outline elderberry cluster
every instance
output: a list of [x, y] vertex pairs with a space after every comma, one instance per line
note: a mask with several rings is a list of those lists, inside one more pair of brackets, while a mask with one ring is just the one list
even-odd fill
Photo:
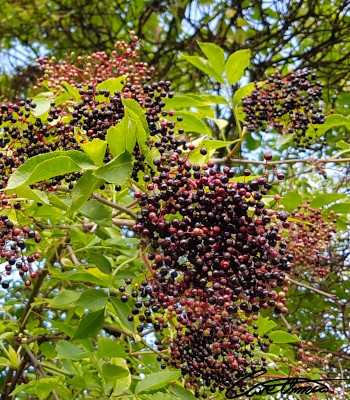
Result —
[[[331, 257], [329, 253], [332, 238], [336, 231], [335, 224], [332, 213], [325, 218], [321, 215], [322, 209], [314, 209], [310, 207], [309, 203], [300, 206], [290, 214], [294, 218], [290, 223], [289, 234], [287, 240], [289, 246], [294, 252], [293, 270], [294, 274], [306, 273], [310, 273], [315, 277], [325, 277], [330, 271], [329, 267], [331, 262]], [[299, 220], [300, 222], [294, 221]]]
[[[33, 269], [33, 264], [41, 257], [39, 253], [35, 253], [31, 255], [26, 255], [25, 252], [27, 239], [34, 239], [35, 243], [40, 243], [41, 238], [38, 232], [27, 227], [16, 227], [14, 223], [5, 214], [0, 216], [0, 250], [1, 264], [5, 264], [4, 271], [0, 275], [0, 281], [3, 289], [9, 288], [9, 282], [2, 280], [7, 276], [11, 275], [16, 270], [22, 278], [28, 275], [33, 279], [37, 276]], [[31, 286], [31, 281], [27, 278], [25, 281], [26, 286]]]
[[[132, 312], [137, 315], [146, 308], [139, 331], [143, 331], [152, 320], [152, 312], [163, 313], [162, 322], [175, 317], [177, 321], [175, 338], [164, 339], [161, 346], [166, 342], [170, 343], [171, 356], [168, 364], [181, 369], [189, 387], [195, 388], [197, 397], [209, 390], [214, 393], [228, 388], [234, 380], [264, 364], [264, 360], [256, 356], [252, 350], [257, 346], [263, 351], [269, 350], [269, 337], [262, 338], [248, 327], [248, 321], [253, 322], [258, 310], [271, 308], [277, 313], [287, 313], [285, 294], [288, 290], [288, 275], [293, 257], [287, 250], [288, 244], [282, 239], [282, 228], [287, 222], [287, 213], [266, 209], [263, 199], [272, 187], [266, 176], [256, 179], [249, 180], [250, 170], [243, 171], [247, 179], [237, 181], [231, 168], [225, 167], [220, 170], [210, 161], [205, 165], [192, 164], [184, 151], [194, 148], [181, 142], [181, 147], [160, 146], [161, 157], [154, 159], [156, 171], [152, 176], [144, 175], [148, 192], [136, 193], [141, 209], [133, 230], [141, 235], [147, 255], [145, 260], [151, 275], [141, 291], [135, 290], [131, 296], [135, 298]], [[162, 331], [164, 327], [158, 321], [153, 324], [155, 331]], [[205, 156], [207, 149], [201, 148], [199, 152]], [[283, 179], [283, 175], [278, 173], [278, 179]], [[245, 388], [244, 382], [237, 390]]]
[[311, 144], [315, 139], [313, 135], [307, 133], [309, 126], [313, 124], [324, 124], [325, 118], [322, 108], [320, 108], [319, 103], [322, 97], [322, 84], [319, 82], [314, 82], [315, 76], [313, 73], [309, 81], [309, 72], [298, 72], [282, 77], [280, 71], [277, 70], [269, 79], [262, 83], [260, 82], [255, 84], [255, 88], [252, 92], [242, 100], [243, 109], [246, 114], [245, 121], [245, 125], [248, 131], [267, 131], [271, 128], [282, 134], [294, 134], [294, 140], [297, 146], [305, 146]]

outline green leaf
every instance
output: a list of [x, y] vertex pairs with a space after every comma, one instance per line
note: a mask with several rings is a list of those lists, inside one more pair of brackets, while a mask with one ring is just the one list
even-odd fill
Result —
[[113, 157], [117, 157], [125, 152], [131, 153], [135, 147], [137, 135], [138, 126], [134, 119], [131, 118], [128, 111], [120, 123], [115, 126], [110, 127], [107, 132], [106, 138], [108, 145]]
[[[177, 126], [184, 129], [186, 133], [195, 132], [203, 135], [212, 136], [212, 133], [208, 126], [196, 115], [198, 114], [188, 111], [180, 111], [182, 112], [178, 114], [184, 119], [182, 121], [178, 122], [177, 122]], [[168, 120], [177, 121], [177, 117], [178, 116], [170, 117], [171, 116], [167, 117]]]
[[49, 93], [42, 93], [36, 96], [32, 99], [35, 104], [36, 102], [36, 106], [35, 108], [31, 108], [31, 113], [34, 117], [38, 117], [48, 112], [51, 107], [51, 103], [53, 99], [52, 92], [47, 92]]
[[8, 358], [0, 357], [0, 367], [5, 367], [12, 366], [12, 363], [7, 359]]
[[74, 271], [60, 272], [62, 271], [52, 270], [51, 272], [51, 276], [57, 279], [57, 278], [61, 281], [86, 282], [93, 283], [105, 287], [109, 287], [111, 280], [110, 276], [101, 272], [98, 268], [90, 268], [86, 270]]
[[347, 197], [347, 195], [346, 194], [334, 193], [330, 193], [328, 194], [324, 194], [315, 196], [311, 202], [310, 206], [313, 208], [319, 208], [332, 203], [340, 199]]
[[105, 316], [104, 310], [99, 310], [101, 311], [93, 312], [89, 313], [82, 318], [79, 323], [74, 335], [74, 339], [82, 339], [94, 336], [99, 332], [103, 325]]
[[154, 169], [156, 168], [153, 162], [154, 159], [162, 157], [157, 148], [153, 147], [147, 154], [145, 160], [145, 161], [150, 167]]
[[112, 304], [118, 318], [122, 325], [126, 327], [128, 329], [133, 332], [134, 330], [134, 321], [129, 321], [127, 317], [132, 314], [131, 313], [131, 305], [127, 303], [123, 303], [120, 299], [121, 298], [110, 298], [110, 300]]
[[281, 198], [280, 202], [284, 207], [286, 211], [291, 212], [295, 210], [296, 209], [298, 205], [302, 204], [303, 200], [302, 196], [299, 194], [297, 190], [289, 192], [288, 192]]
[[80, 207], [80, 212], [85, 216], [91, 220], [98, 222], [99, 225], [104, 226], [111, 226], [112, 222], [112, 209], [102, 204], [95, 199], [91, 199], [84, 204], [84, 205]]
[[[145, 132], [147, 137], [149, 136], [149, 128], [144, 109], [143, 109], [137, 101], [133, 99], [122, 99], [122, 102], [127, 111], [131, 111], [137, 115], [138, 119], [142, 126]], [[141, 138], [141, 135], [140, 137], [138, 133], [138, 142]]]
[[247, 49], [239, 50], [230, 55], [226, 63], [225, 67], [227, 80], [229, 84], [235, 84], [241, 79], [244, 74], [245, 70], [250, 64], [250, 59], [251, 51]]
[[181, 377], [181, 371], [175, 371], [167, 370], [146, 375], [144, 379], [138, 382], [135, 389], [136, 394], [152, 390], [159, 389], [176, 380]]
[[184, 58], [193, 65], [212, 78], [219, 82], [219, 83], [224, 84], [224, 81], [220, 73], [218, 73], [208, 60], [202, 57], [196, 56], [189, 56], [183, 55]]
[[86, 171], [79, 179], [73, 188], [72, 193], [71, 191], [72, 203], [69, 212], [73, 212], [77, 210], [90, 198], [91, 194], [103, 184], [103, 180], [97, 178], [93, 175], [92, 171]]
[[242, 98], [248, 96], [255, 88], [255, 84], [252, 82], [250, 82], [250, 83], [242, 87], [235, 91], [233, 98], [233, 105], [235, 106], [241, 102]]
[[258, 333], [261, 337], [262, 336], [278, 325], [273, 321], [268, 318], [270, 317], [262, 317], [260, 313], [259, 315], [256, 324], [258, 327]]
[[102, 338], [98, 340], [98, 357], [104, 359], [115, 357], [120, 357], [124, 358], [126, 355], [124, 348], [124, 345], [116, 342], [116, 341], [109, 338]]
[[31, 187], [21, 186], [23, 187], [19, 187], [14, 190], [18, 196], [24, 198], [28, 200], [33, 200], [37, 202], [45, 204], [50, 205], [50, 202], [48, 197], [46, 193], [42, 191], [33, 189], [29, 188]]
[[348, 214], [350, 213], [350, 203], [348, 202], [346, 203], [341, 203], [335, 204], [328, 208], [327, 210], [333, 211], [337, 213], [341, 213]]
[[95, 311], [103, 309], [104, 309], [108, 300], [108, 295], [104, 292], [101, 290], [93, 289], [89, 289], [82, 292], [80, 298], [76, 301], [76, 305], [88, 310]]
[[131, 382], [131, 375], [129, 370], [124, 359], [123, 359], [119, 357], [117, 358], [113, 358], [111, 359], [111, 363], [120, 367], [124, 368], [127, 372], [124, 376], [120, 376], [115, 382], [114, 385], [114, 389], [112, 395], [112, 397], [124, 394], [126, 390], [130, 388]]
[[52, 359], [56, 357], [56, 352], [55, 347], [50, 343], [48, 342], [44, 342], [39, 345], [39, 348], [44, 355], [47, 359]]
[[316, 129], [317, 136], [321, 136], [326, 132], [331, 129], [332, 129], [344, 126], [349, 132], [350, 130], [350, 120], [343, 115], [339, 114], [331, 114], [326, 117], [325, 120], [324, 124], [313, 124], [315, 125], [309, 127], [306, 133], [306, 135], [311, 132], [314, 132]]
[[[96, 92], [100, 91], [101, 90], [109, 90], [112, 96], [115, 92], [119, 92], [123, 89], [125, 82], [126, 84], [126, 77], [124, 76], [119, 76], [121, 77], [113, 78], [109, 78], [100, 83], [96, 86]], [[105, 98], [102, 94], [100, 97], [105, 99]]]
[[197, 41], [198, 45], [209, 61], [212, 68], [216, 70], [218, 74], [222, 75], [223, 72], [225, 67], [225, 55], [224, 50], [219, 47], [215, 44], [206, 42], [207, 43]]
[[75, 291], [71, 290], [62, 289], [55, 297], [52, 302], [51, 305], [52, 308], [56, 308], [63, 309], [68, 308], [74, 305], [80, 296], [80, 293]]
[[70, 99], [77, 102], [80, 101], [81, 97], [80, 93], [79, 95], [79, 90], [68, 83], [66, 82], [62, 82], [61, 85], [64, 89], [68, 95]]
[[99, 253], [93, 252], [89, 252], [87, 256], [87, 261], [94, 264], [99, 270], [105, 274], [110, 274], [112, 271], [112, 265], [109, 259], [105, 256]]
[[59, 175], [64, 175], [72, 172], [76, 172], [85, 169], [95, 169], [96, 167], [88, 156], [81, 152], [76, 150], [71, 150], [69, 151], [57, 151], [52, 153], [42, 154], [29, 159], [12, 174], [8, 182], [7, 189], [13, 189], [25, 184], [29, 185], [33, 183], [49, 179]]
[[[115, 382], [120, 379], [130, 375], [130, 374], [126, 366], [121, 366], [110, 363], [104, 363], [102, 366], [102, 374], [106, 382]], [[124, 391], [128, 389], [129, 385], [124, 388]], [[123, 362], [125, 363], [124, 359]]]
[[72, 360], [80, 360], [84, 358], [89, 358], [89, 357], [91, 353], [87, 351], [83, 348], [81, 346], [77, 346], [73, 344], [70, 342], [64, 341], [60, 341], [56, 346], [56, 348], [57, 356], [61, 358], [66, 358]]
[[274, 343], [289, 343], [298, 342], [301, 340], [287, 332], [285, 332], [281, 330], [277, 330], [272, 332], [269, 334], [270, 340], [271, 338]]
[[174, 109], [178, 109], [194, 107], [199, 108], [197, 107], [202, 107], [208, 105], [208, 102], [204, 101], [200, 101], [199, 99], [194, 99], [194, 98], [187, 95], [183, 95], [179, 94], [181, 95], [176, 95], [175, 97], [167, 99], [165, 99], [166, 107], [167, 110]]
[[196, 398], [192, 392], [185, 388], [178, 382], [175, 382], [170, 385], [169, 386], [168, 390], [175, 395], [180, 399], [193, 400], [197, 399]]
[[133, 165], [131, 161], [131, 156], [129, 152], [125, 151], [125, 152], [121, 154], [112, 160], [108, 163], [94, 171], [94, 175], [99, 178], [103, 179], [109, 183], [113, 183], [117, 185], [123, 186], [127, 180], [130, 176], [132, 171]]
[[80, 145], [84, 152], [89, 156], [91, 160], [93, 160], [95, 164], [99, 166], [103, 164], [103, 162], [105, 155], [107, 147], [107, 142], [97, 138], [94, 138], [91, 142], [87, 142]]

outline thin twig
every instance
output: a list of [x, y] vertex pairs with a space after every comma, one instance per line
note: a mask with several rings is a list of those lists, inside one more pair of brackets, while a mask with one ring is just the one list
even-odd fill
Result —
[[324, 296], [333, 300], [339, 300], [339, 299], [336, 295], [330, 294], [314, 287], [308, 285], [295, 280], [294, 279], [289, 277], [289, 281], [297, 285], [308, 289], [318, 293]]
[[220, 159], [212, 159], [213, 162], [217, 164], [221, 164], [229, 162], [231, 163], [244, 164], [268, 165], [275, 165], [290, 164], [301, 163], [315, 165], [313, 164], [338, 163], [350, 163], [350, 158], [343, 158], [331, 159], [333, 158], [325, 159], [317, 159], [313, 158], [301, 159], [291, 159], [275, 161], [267, 161], [269, 162], [264, 161], [244, 159], [236, 159], [224, 157]]
[[114, 225], [119, 226], [126, 226], [131, 227], [135, 225], [135, 221], [133, 220], [123, 219], [117, 218], [113, 218], [112, 220]]
[[[27, 348], [26, 347], [26, 352], [33, 363], [33, 366], [38, 369], [44, 378], [47, 378], [48, 376], [42, 366], [31, 351]], [[56, 391], [57, 390], [52, 389], [51, 392], [53, 396], [56, 400], [60, 400], [60, 399]]]
[[291, 326], [286, 319], [283, 314], [279, 314], [279, 316], [282, 321], [286, 327], [289, 332], [293, 331], [292, 330], [292, 327]]
[[93, 198], [98, 201], [110, 207], [118, 210], [128, 215], [134, 219], [136, 219], [137, 215], [135, 214], [127, 208], [123, 206], [121, 206], [111, 201], [104, 198], [98, 194], [93, 194], [92, 197]]
[[79, 265], [81, 264], [78, 259], [72, 247], [70, 246], [72, 245], [67, 244], [67, 246], [66, 246], [72, 261], [75, 265]]

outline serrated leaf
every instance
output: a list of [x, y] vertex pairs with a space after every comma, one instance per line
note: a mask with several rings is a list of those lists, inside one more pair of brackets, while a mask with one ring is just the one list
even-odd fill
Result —
[[196, 56], [189, 56], [183, 55], [184, 58], [193, 65], [209, 76], [217, 81], [222, 84], [224, 84], [224, 81], [221, 75], [212, 66], [208, 60], [202, 57]]
[[316, 209], [332, 203], [340, 199], [345, 198], [348, 196], [346, 194], [336, 193], [330, 193], [328, 194], [324, 194], [318, 195], [314, 197], [310, 204], [311, 207]]
[[229, 84], [235, 84], [241, 79], [244, 74], [245, 70], [250, 64], [250, 58], [251, 52], [248, 48], [243, 50], [239, 50], [230, 55], [226, 63], [225, 67], [226, 73], [226, 77]]
[[78, 89], [66, 82], [62, 82], [61, 85], [69, 96], [69, 99], [71, 99], [78, 102], [81, 98], [81, 96]]
[[[31, 108], [31, 113], [34, 117], [38, 117], [48, 112], [51, 107], [51, 103], [53, 99], [53, 97], [46, 97], [44, 93], [37, 96], [36, 96], [32, 99], [35, 104], [36, 102], [36, 106], [35, 108]], [[49, 92], [49, 93], [53, 94], [50, 92]]]
[[101, 167], [94, 171], [94, 175], [99, 178], [104, 180], [110, 183], [113, 183], [117, 185], [123, 186], [127, 180], [130, 176], [132, 171], [133, 165], [131, 161], [131, 156], [129, 152], [126, 151], [120, 155]]
[[75, 184], [71, 193], [72, 201], [71, 206], [69, 210], [70, 212], [74, 212], [78, 210], [90, 197], [92, 193], [102, 185], [104, 181], [101, 179], [97, 178], [93, 175], [92, 171], [86, 171], [79, 179], [77, 183]]
[[112, 396], [116, 396], [121, 395], [127, 390], [128, 390], [131, 384], [131, 375], [129, 370], [124, 359], [119, 357], [117, 358], [112, 358], [111, 361], [112, 364], [121, 367], [125, 369], [126, 371], [123, 376], [121, 376], [116, 380], [115, 381]]
[[80, 212], [89, 219], [93, 221], [97, 221], [99, 225], [104, 226], [112, 226], [112, 209], [102, 204], [95, 199], [91, 199], [84, 204], [84, 205], [80, 207]]
[[315, 124], [309, 127], [306, 133], [307, 136], [309, 134], [308, 133], [316, 131], [317, 136], [321, 136], [329, 130], [335, 128], [341, 127], [345, 127], [349, 132], [350, 130], [350, 120], [346, 118], [346, 116], [339, 114], [331, 114], [326, 117], [325, 120], [324, 124]]
[[273, 321], [268, 318], [270, 317], [262, 317], [260, 313], [256, 322], [256, 324], [258, 327], [258, 333], [261, 337], [272, 329], [278, 325]]
[[126, 355], [123, 344], [118, 343], [115, 341], [109, 338], [102, 338], [98, 340], [98, 357], [101, 358], [105, 358], [120, 357], [124, 358]]
[[51, 307], [56, 308], [64, 309], [71, 306], [75, 305], [76, 302], [80, 296], [80, 293], [75, 291], [63, 289], [55, 296], [51, 304]]
[[291, 212], [295, 210], [302, 202], [303, 201], [302, 197], [298, 192], [297, 190], [289, 192], [288, 192], [281, 198], [280, 202], [284, 207], [286, 211]]
[[31, 187], [22, 186], [15, 189], [14, 192], [20, 197], [24, 198], [28, 200], [33, 200], [37, 202], [45, 204], [50, 205], [50, 203], [49, 198], [45, 192], [39, 190], [33, 189], [29, 188]]
[[[182, 121], [178, 122], [177, 123], [178, 127], [183, 128], [187, 134], [188, 133], [193, 132], [198, 133], [203, 135], [212, 136], [212, 133], [208, 126], [198, 117], [198, 114], [188, 111], [180, 111], [182, 112], [178, 114], [184, 119]], [[177, 116], [171, 117], [170, 116], [166, 119], [173, 121], [177, 121]]]
[[185, 388], [178, 382], [174, 382], [173, 384], [169, 385], [169, 386], [168, 390], [172, 393], [176, 395], [179, 399], [193, 400], [197, 399], [196, 398], [193, 393], [189, 390]]
[[111, 280], [110, 276], [101, 272], [98, 268], [90, 268], [86, 270], [74, 271], [69, 271], [63, 272], [54, 270], [50, 273], [53, 278], [57, 278], [63, 281], [67, 281], [86, 282], [93, 283], [105, 287], [109, 287]]
[[94, 336], [99, 332], [103, 325], [105, 316], [104, 309], [99, 311], [89, 313], [83, 317], [80, 321], [76, 330], [74, 334], [74, 339], [82, 339]]
[[102, 254], [94, 252], [89, 252], [87, 256], [87, 261], [94, 264], [99, 270], [105, 274], [110, 274], [112, 271], [112, 265], [110, 261], [107, 257]]
[[64, 341], [57, 343], [56, 348], [57, 356], [61, 358], [66, 358], [72, 360], [80, 360], [84, 358], [89, 358], [89, 357], [91, 353], [89, 352], [85, 349], [80, 346], [75, 345], [69, 342], [62, 342]]
[[222, 75], [225, 65], [225, 54], [223, 49], [212, 43], [205, 42], [201, 42], [197, 41], [198, 45], [209, 61], [212, 67], [216, 70], [218, 74]]
[[252, 82], [251, 82], [246, 85], [242, 87], [235, 91], [233, 98], [233, 105], [235, 106], [241, 102], [242, 98], [248, 96], [255, 88], [255, 84]]
[[149, 128], [144, 109], [143, 109], [137, 101], [133, 99], [122, 99], [122, 102], [125, 108], [129, 111], [129, 110], [136, 114], [148, 138], [149, 134]]
[[346, 214], [350, 213], [350, 203], [348, 202], [346, 203], [341, 203], [335, 204], [327, 209], [327, 211], [333, 211], [336, 213], [341, 213]]
[[143, 392], [162, 388], [171, 382], [176, 381], [181, 375], [181, 371], [175, 371], [167, 370], [146, 375], [144, 379], [138, 382], [135, 389], [135, 393], [138, 394]]
[[94, 138], [91, 142], [87, 142], [80, 145], [83, 150], [89, 157], [98, 166], [102, 165], [105, 155], [107, 147], [107, 142], [98, 138]]
[[136, 143], [138, 124], [130, 117], [130, 113], [127, 111], [121, 122], [116, 125], [109, 128], [107, 132], [106, 138], [108, 145], [113, 157], [117, 157], [125, 152], [132, 153]]
[[72, 150], [68, 151], [59, 151], [52, 153], [43, 154], [30, 158], [11, 175], [6, 189], [13, 189], [23, 185], [29, 185], [33, 183], [45, 180], [60, 175], [64, 175], [73, 172], [77, 172], [86, 169], [95, 169], [96, 167], [88, 156], [81, 152], [76, 150]]
[[[113, 96], [115, 92], [119, 92], [123, 89], [125, 82], [126, 84], [126, 77], [124, 76], [119, 76], [121, 77], [113, 78], [109, 78], [103, 81], [96, 86], [96, 92], [97, 92], [101, 90], [108, 90]], [[104, 97], [101, 94], [100, 98]]]
[[88, 310], [95, 311], [100, 310], [104, 308], [108, 300], [108, 296], [104, 291], [95, 289], [88, 289], [79, 293], [81, 293], [80, 298], [76, 301], [76, 305]]
[[124, 303], [119, 299], [121, 298], [110, 298], [110, 300], [112, 304], [118, 318], [121, 324], [131, 331], [133, 332], [134, 330], [134, 321], [129, 321], [127, 317], [132, 314], [131, 313], [131, 305], [128, 303], [130, 302]]
[[150, 167], [154, 169], [156, 168], [153, 162], [154, 159], [162, 157], [161, 156], [161, 155], [157, 148], [153, 147], [147, 154], [145, 160], [145, 161]]
[[298, 342], [301, 340], [291, 334], [290, 333], [279, 330], [275, 330], [277, 331], [272, 331], [269, 335], [270, 339], [274, 342], [272, 343], [289, 343]]

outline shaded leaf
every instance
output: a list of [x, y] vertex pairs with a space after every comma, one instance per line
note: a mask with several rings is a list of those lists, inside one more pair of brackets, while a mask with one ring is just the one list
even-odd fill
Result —
[[131, 156], [129, 152], [126, 151], [120, 155], [101, 167], [94, 171], [94, 175], [99, 178], [103, 179], [109, 183], [113, 183], [117, 185], [123, 186], [128, 178], [130, 177], [132, 170], [133, 165], [131, 161]]
[[56, 346], [56, 348], [57, 356], [61, 358], [66, 358], [72, 360], [80, 360], [84, 358], [89, 358], [89, 357], [91, 353], [87, 351], [83, 348], [80, 346], [75, 345], [70, 342], [64, 341], [60, 341]]
[[88, 310], [95, 311], [100, 310], [104, 308], [108, 300], [108, 296], [104, 291], [95, 289], [89, 289], [79, 293], [81, 293], [80, 298], [76, 301], [76, 305]]
[[74, 339], [82, 339], [94, 336], [100, 331], [104, 322], [104, 310], [99, 310], [101, 311], [93, 312], [89, 313], [82, 318], [79, 323], [74, 335]]

